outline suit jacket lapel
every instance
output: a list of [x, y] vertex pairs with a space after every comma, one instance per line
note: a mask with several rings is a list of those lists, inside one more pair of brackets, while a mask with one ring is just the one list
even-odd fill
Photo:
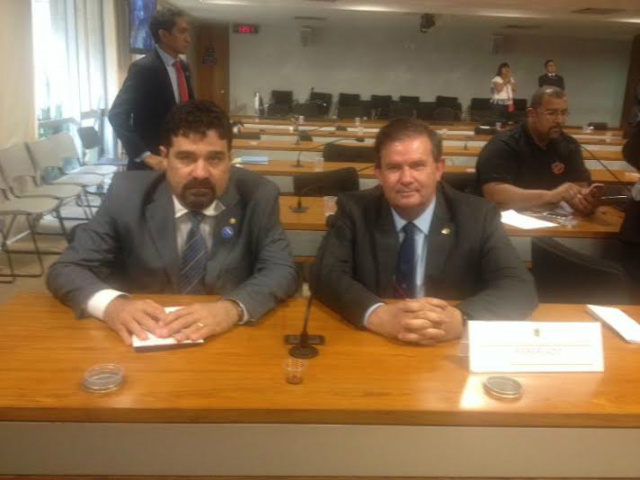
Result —
[[377, 209], [380, 213], [375, 226], [375, 249], [376, 261], [378, 269], [378, 291], [386, 298], [393, 298], [395, 295], [394, 286], [396, 269], [397, 255], [399, 247], [399, 240], [393, 219], [390, 206], [381, 193], [381, 207]]
[[214, 218], [215, 219], [211, 252], [207, 266], [207, 271], [206, 282], [207, 286], [215, 288], [227, 258], [235, 245], [239, 240], [242, 226], [243, 214], [241, 199], [237, 190], [232, 167], [232, 171], [227, 189], [219, 199], [226, 209]]
[[175, 220], [174, 221], [175, 213], [170, 187], [163, 174], [162, 181], [155, 191], [146, 209], [146, 228], [148, 229], [150, 237], [155, 247], [172, 285], [174, 291], [178, 291], [179, 257], [177, 249], [177, 240]]
[[448, 259], [450, 251], [453, 247], [456, 241], [457, 232], [445, 197], [442, 192], [442, 187], [438, 187], [435, 210], [429, 232], [428, 239], [427, 256], [425, 278], [426, 295], [429, 296], [429, 285], [432, 279], [442, 275]]

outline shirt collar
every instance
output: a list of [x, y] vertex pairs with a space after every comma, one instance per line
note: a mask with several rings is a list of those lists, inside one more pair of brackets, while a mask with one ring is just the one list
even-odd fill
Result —
[[[203, 214], [209, 217], [213, 217], [221, 213], [225, 208], [223, 204], [216, 199], [211, 205], [204, 210], [201, 210]], [[174, 206], [175, 216], [174, 218], [179, 218], [185, 214], [189, 212], [179, 201], [175, 195], [172, 195], [173, 202]]]
[[[435, 196], [433, 200], [425, 211], [417, 218], [413, 222], [423, 234], [427, 235], [429, 231], [433, 216], [436, 202]], [[400, 232], [407, 222], [408, 221], [403, 218], [391, 207], [391, 210], [395, 226], [397, 231]]]
[[162, 60], [164, 64], [168, 67], [173, 66], [174, 62], [179, 59], [173, 57], [166, 52], [160, 47], [156, 45], [156, 49]]

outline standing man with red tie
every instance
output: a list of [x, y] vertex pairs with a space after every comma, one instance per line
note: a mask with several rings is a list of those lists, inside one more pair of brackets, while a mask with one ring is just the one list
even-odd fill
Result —
[[159, 157], [160, 133], [163, 121], [173, 106], [194, 98], [190, 80], [190, 73], [187, 63], [178, 57], [187, 53], [191, 42], [190, 31], [185, 12], [174, 8], [159, 9], [151, 19], [149, 27], [157, 48], [139, 60], [132, 63], [122, 87], [115, 99], [109, 113], [109, 120], [118, 138], [122, 143], [129, 158], [128, 170], [144, 170], [161, 168], [163, 160]]

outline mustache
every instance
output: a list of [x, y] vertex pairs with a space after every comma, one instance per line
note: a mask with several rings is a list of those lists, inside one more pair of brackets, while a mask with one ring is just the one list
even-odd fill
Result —
[[194, 189], [198, 189], [209, 190], [215, 193], [216, 191], [215, 185], [213, 183], [210, 179], [190, 179], [183, 187], [183, 191], [186, 191]]

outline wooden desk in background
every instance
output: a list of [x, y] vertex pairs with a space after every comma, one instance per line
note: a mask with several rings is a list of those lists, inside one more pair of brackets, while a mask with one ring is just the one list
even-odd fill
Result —
[[[299, 332], [306, 302], [299, 298], [283, 305], [254, 327], [239, 327], [196, 348], [150, 353], [135, 353], [99, 320], [74, 320], [72, 312], [46, 294], [22, 294], [0, 307], [2, 369], [0, 382], [0, 474], [163, 475], [250, 475], [524, 477], [635, 477], [640, 471], [640, 403], [638, 346], [630, 345], [603, 328], [606, 373], [542, 374], [513, 374], [523, 385], [523, 398], [514, 402], [500, 402], [484, 395], [482, 384], [487, 375], [470, 373], [457, 341], [426, 348], [399, 345], [366, 331], [357, 331], [319, 304], [312, 308], [311, 332], [327, 336], [319, 357], [311, 361], [300, 386], [284, 382], [283, 363], [287, 356], [282, 334]], [[80, 386], [85, 369], [107, 361], [123, 366], [127, 380], [119, 391], [101, 395], [86, 393]], [[590, 321], [582, 305], [543, 305], [535, 313], [533, 319], [555, 321]], [[184, 305], [208, 297], [151, 296], [163, 306]], [[633, 317], [640, 318], [640, 306], [623, 308]]]
[[[292, 141], [264, 140], [256, 140], [234, 139], [233, 144], [233, 150], [257, 151], [308, 152], [322, 152], [326, 143], [327, 142], [305, 141], [296, 142]], [[477, 157], [483, 148], [471, 146], [467, 148], [455, 146], [444, 146], [443, 157]], [[598, 150], [593, 152], [601, 161], [624, 161], [621, 151], [614, 151]], [[344, 141], [339, 145], [352, 146], [364, 146], [360, 142]]]

